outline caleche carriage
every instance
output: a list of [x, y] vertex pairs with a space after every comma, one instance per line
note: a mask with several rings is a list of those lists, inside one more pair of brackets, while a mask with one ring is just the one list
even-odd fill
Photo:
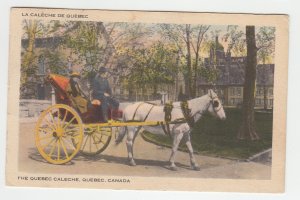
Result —
[[157, 125], [158, 122], [122, 122], [118, 120], [122, 116], [122, 111], [118, 110], [109, 109], [108, 114], [109, 122], [102, 122], [101, 110], [100, 112], [101, 106], [88, 103], [87, 98], [80, 99], [86, 102], [85, 109], [76, 108], [76, 100], [70, 94], [74, 88], [71, 84], [70, 78], [54, 74], [50, 74], [46, 79], [51, 84], [55, 91], [56, 104], [53, 105], [41, 113], [36, 125], [35, 134], [35, 144], [41, 156], [50, 163], [55, 164], [63, 164], [69, 162], [80, 151], [83, 155], [92, 156], [101, 153], [106, 149], [110, 142], [113, 132], [117, 130], [117, 127], [126, 126]]

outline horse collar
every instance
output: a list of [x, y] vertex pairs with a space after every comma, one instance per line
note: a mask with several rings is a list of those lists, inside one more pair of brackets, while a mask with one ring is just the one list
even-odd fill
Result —
[[191, 109], [189, 108], [188, 101], [186, 100], [184, 101], [182, 101], [180, 105], [181, 105], [181, 108], [184, 118], [191, 128], [192, 127], [193, 127], [195, 122], [194, 120], [194, 116], [191, 115]]

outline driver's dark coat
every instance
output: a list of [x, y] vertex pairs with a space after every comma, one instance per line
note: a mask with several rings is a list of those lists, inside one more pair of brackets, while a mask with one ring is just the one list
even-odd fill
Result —
[[109, 83], [107, 79], [100, 76], [101, 75], [96, 75], [93, 81], [92, 82], [92, 95], [93, 99], [103, 99], [104, 97], [104, 93], [108, 93], [110, 96], [112, 93]]

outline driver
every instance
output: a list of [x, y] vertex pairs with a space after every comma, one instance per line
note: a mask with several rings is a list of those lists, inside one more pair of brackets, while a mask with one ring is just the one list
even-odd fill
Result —
[[112, 93], [111, 88], [107, 79], [108, 77], [108, 72], [106, 68], [104, 67], [100, 67], [98, 74], [97, 74], [92, 82], [92, 87], [93, 89], [92, 94], [92, 98], [100, 101], [101, 102], [102, 114], [104, 123], [105, 122], [107, 122], [108, 118], [107, 113], [108, 115], [108, 109], [110, 104], [114, 109], [117, 109], [119, 105], [119, 102], [112, 98]]

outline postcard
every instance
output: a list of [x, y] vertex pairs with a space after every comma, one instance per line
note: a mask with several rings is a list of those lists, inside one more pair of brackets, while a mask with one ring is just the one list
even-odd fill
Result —
[[288, 47], [288, 15], [283, 15], [177, 12], [97, 10], [36, 8], [16, 8], [11, 8], [10, 29], [7, 148], [6, 173], [6, 184], [10, 186], [112, 189], [224, 192], [250, 192], [279, 193], [285, 191], [285, 165]]

